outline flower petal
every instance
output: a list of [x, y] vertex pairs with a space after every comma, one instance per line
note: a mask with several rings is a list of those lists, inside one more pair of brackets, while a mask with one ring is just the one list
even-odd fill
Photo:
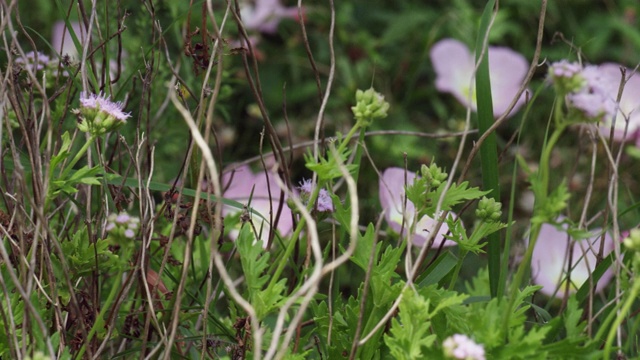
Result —
[[[471, 81], [474, 72], [475, 58], [463, 43], [453, 39], [444, 39], [435, 44], [431, 50], [430, 55], [436, 74], [436, 87], [439, 91], [451, 93], [459, 102], [475, 111], [477, 107], [476, 97], [474, 93], [475, 81]], [[489, 47], [489, 66], [494, 116], [498, 117], [505, 112], [525, 77], [529, 66], [527, 60], [520, 54], [506, 47]], [[524, 103], [525, 97], [523, 93], [512, 110], [514, 114]]]
[[[551, 224], [543, 224], [533, 252], [531, 265], [533, 282], [544, 287], [540, 290], [544, 295], [562, 297], [564, 293], [568, 271], [568, 249], [572, 241], [565, 231], [561, 231]], [[599, 251], [601, 238], [601, 229], [593, 229], [597, 235], [587, 239], [576, 241], [572, 249], [571, 285], [569, 290], [572, 294], [585, 283], [595, 268], [597, 251]], [[605, 272], [596, 285], [596, 292], [602, 291], [612, 278], [613, 273], [610, 269]], [[604, 257], [612, 251], [614, 246], [612, 238], [608, 233], [604, 235]], [[562, 222], [564, 218], [560, 216], [557, 221]], [[566, 230], [566, 224], [561, 227]]]
[[[623, 140], [624, 131], [627, 117], [629, 121], [626, 139], [631, 140], [637, 137], [636, 134], [640, 128], [640, 73], [627, 69], [625, 76], [629, 79], [624, 85], [622, 96], [619, 105], [614, 132], [614, 139], [619, 141]], [[622, 77], [621, 69], [625, 66], [613, 63], [606, 63], [596, 67], [601, 76], [601, 83], [606, 84], [606, 89], [610, 91], [609, 95], [615, 102]], [[600, 130], [604, 136], [609, 136], [613, 119], [610, 118], [601, 125]]]
[[[411, 185], [416, 177], [415, 173], [406, 171], [401, 168], [392, 167], [385, 170], [382, 175], [379, 182], [379, 196], [381, 205], [385, 212], [385, 219], [392, 230], [398, 233], [402, 233], [406, 236], [407, 230], [411, 228], [412, 222], [415, 212], [414, 204], [410, 201], [406, 200], [406, 209], [403, 217], [403, 210], [405, 198], [405, 185]], [[431, 231], [435, 228], [437, 221], [427, 216], [423, 216], [416, 225], [416, 231], [413, 237], [413, 243], [417, 246], [423, 246]], [[446, 224], [442, 224], [433, 244], [432, 247], [439, 247], [444, 238], [444, 236], [449, 230]], [[445, 240], [444, 246], [455, 246], [456, 242], [449, 240]], [[402, 227], [404, 217], [404, 231]]]
[[435, 44], [430, 51], [430, 56], [435, 72], [437, 76], [435, 85], [438, 91], [451, 93], [465, 106], [471, 106], [472, 110], [476, 110], [475, 99], [473, 95], [469, 104], [469, 91], [472, 91], [469, 85], [473, 86], [471, 79], [474, 69], [474, 63], [471, 54], [466, 46], [462, 42], [452, 39], [444, 39]]
[[[506, 111], [525, 78], [528, 70], [529, 65], [524, 56], [506, 47], [489, 47], [489, 66], [494, 116], [499, 117]], [[525, 103], [525, 95], [523, 92], [512, 111], [513, 114]]]
[[[293, 225], [292, 213], [286, 202], [286, 196], [282, 196], [282, 192], [272, 174], [262, 171], [254, 175], [249, 166], [245, 165], [224, 174], [222, 178], [222, 186], [226, 188], [224, 195], [225, 198], [237, 201], [245, 205], [250, 205], [253, 210], [259, 213], [262, 217], [255, 214], [251, 214], [255, 229], [259, 232], [258, 236], [266, 247], [269, 234], [271, 221], [275, 221], [276, 216], [282, 199], [282, 210], [278, 221], [277, 228], [281, 235], [287, 235], [292, 231]], [[223, 206], [223, 215], [227, 215], [234, 214], [242, 210], [237, 208], [229, 206]], [[229, 237], [235, 240], [240, 232], [232, 230], [229, 233]]]

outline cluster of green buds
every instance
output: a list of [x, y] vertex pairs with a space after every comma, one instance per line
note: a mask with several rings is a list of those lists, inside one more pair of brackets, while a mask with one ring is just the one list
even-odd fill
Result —
[[502, 214], [501, 209], [502, 204], [494, 199], [492, 198], [482, 197], [474, 214], [482, 221], [490, 223], [497, 222], [500, 220]]
[[93, 94], [82, 92], [80, 98], [80, 108], [73, 111], [79, 116], [78, 129], [93, 136], [99, 136], [117, 129], [117, 128], [126, 123], [126, 119], [130, 117], [130, 113], [123, 112], [123, 104], [119, 102], [112, 102], [109, 98], [99, 94]]
[[637, 275], [640, 271], [640, 229], [636, 228], [631, 230], [629, 234], [623, 241], [624, 246], [630, 251], [634, 253], [632, 261], [633, 267]]
[[624, 244], [627, 249], [638, 252], [639, 250], [640, 252], [640, 229], [636, 228], [631, 230], [627, 238], [624, 239]]
[[443, 169], [439, 167], [434, 163], [427, 167], [424, 163], [421, 167], [421, 174], [424, 179], [426, 179], [428, 184], [431, 189], [436, 189], [448, 178], [448, 174], [442, 170]]
[[357, 90], [356, 95], [356, 105], [351, 108], [358, 124], [363, 127], [368, 126], [374, 119], [381, 118], [385, 118], [390, 105], [384, 100], [384, 96], [377, 92], [372, 88], [365, 91]]

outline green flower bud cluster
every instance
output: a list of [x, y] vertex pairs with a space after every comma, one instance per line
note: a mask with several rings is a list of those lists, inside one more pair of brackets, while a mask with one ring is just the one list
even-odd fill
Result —
[[126, 123], [126, 119], [131, 115], [123, 112], [123, 105], [119, 102], [111, 102], [108, 97], [100, 95], [90, 94], [83, 92], [80, 98], [81, 108], [73, 111], [80, 116], [78, 124], [78, 129], [94, 136], [99, 136], [117, 129], [117, 128]]
[[429, 186], [434, 189], [439, 187], [447, 178], [448, 174], [435, 164], [432, 164], [428, 167], [422, 164], [421, 171], [422, 177], [426, 179]]
[[490, 222], [488, 223], [498, 222], [500, 219], [502, 214], [501, 209], [502, 204], [494, 199], [492, 198], [483, 197], [479, 202], [475, 214], [481, 221]]
[[628, 237], [624, 239], [624, 241], [623, 242], [626, 248], [632, 251], [640, 252], [640, 229], [636, 228], [631, 230]]
[[49, 360], [52, 358], [40, 351], [36, 351], [33, 353], [33, 357], [29, 356], [27, 356], [23, 359], [28, 360]]
[[384, 100], [384, 96], [377, 92], [372, 88], [365, 91], [357, 90], [356, 95], [356, 105], [351, 108], [358, 124], [365, 127], [369, 125], [375, 118], [385, 118], [390, 105]]

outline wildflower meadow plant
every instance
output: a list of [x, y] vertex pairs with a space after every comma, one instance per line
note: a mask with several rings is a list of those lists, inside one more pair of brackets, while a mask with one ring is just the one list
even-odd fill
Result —
[[[0, 359], [204, 358], [219, 359], [465, 359], [631, 359], [639, 357], [640, 240], [637, 159], [627, 155], [633, 141], [640, 144], [640, 78], [632, 68], [636, 30], [628, 23], [629, 5], [580, 3], [580, 13], [564, 12], [573, 2], [530, 4], [488, 2], [482, 15], [471, 0], [433, 3], [416, 1], [400, 5], [382, 1], [346, 2], [303, 4], [315, 15], [304, 19], [292, 0], [242, 0], [212, 6], [169, 1], [156, 8], [144, 5], [128, 12], [120, 2], [56, 4], [41, 8], [82, 20], [54, 23], [54, 16], [20, 18], [25, 1], [6, 9], [0, 29], [7, 43], [0, 137]], [[431, 95], [439, 91], [450, 94], [473, 114], [461, 132], [451, 133], [437, 127], [461, 114]], [[563, 57], [575, 49], [546, 38], [551, 30], [571, 34], [586, 64]], [[250, 58], [232, 42], [239, 32], [262, 45], [263, 58]], [[528, 27], [534, 6], [540, 6], [538, 33]], [[524, 193], [531, 194], [527, 208], [515, 208]], [[108, 62], [117, 59], [117, 71], [106, 71]], [[596, 36], [584, 24], [600, 24]], [[503, 45], [516, 44], [520, 55]]]

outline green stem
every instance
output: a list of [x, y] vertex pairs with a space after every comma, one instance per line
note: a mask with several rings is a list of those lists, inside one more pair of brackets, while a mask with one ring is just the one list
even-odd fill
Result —
[[[77, 153], [67, 166], [63, 170], [59, 177], [62, 180], [66, 179], [69, 173], [77, 163], [84, 155], [96, 139], [96, 135], [91, 135], [87, 141]], [[49, 171], [48, 188], [47, 195], [45, 200], [45, 204], [44, 208], [48, 209], [53, 197], [54, 185], [53, 187], [54, 169], [50, 169]]]
[[[287, 246], [283, 255], [283, 260], [278, 262], [278, 266], [272, 276], [268, 287], [270, 288], [276, 284], [285, 268], [288, 260], [295, 248], [296, 239], [298, 239], [306, 223], [306, 219], [302, 216]], [[335, 154], [341, 154], [349, 143], [351, 139], [361, 127], [356, 123], [342, 141]], [[325, 185], [319, 182], [315, 188], [309, 199], [307, 207], [308, 212], [312, 210], [318, 197], [320, 189]], [[360, 146], [354, 160], [354, 162], [360, 163], [361, 151]], [[360, 136], [360, 140], [364, 141], [365, 130], [363, 126]]]
[[[106, 314], [114, 300], [117, 294], [121, 290], [120, 286], [124, 270], [120, 269], [115, 279], [115, 283], [112, 285], [111, 290], [94, 323], [88, 335], [81, 348], [76, 356], [76, 359], [82, 359], [83, 355], [86, 350], [87, 345], [90, 344], [97, 331], [105, 326], [104, 321], [105, 314]], [[123, 260], [128, 261], [130, 255], [130, 251], [123, 251]]]
[[456, 282], [464, 260], [468, 252], [469, 251], [463, 250], [461, 248], [459, 255], [458, 261], [454, 270], [449, 286], [449, 290], [453, 290]]
[[355, 134], [356, 132], [360, 127], [359, 123], [356, 123], [345, 137], [337, 150], [337, 154], [342, 154], [345, 148], [349, 143], [351, 139]]
[[624, 304], [618, 313], [615, 321], [610, 328], [605, 344], [603, 354], [603, 359], [610, 359], [609, 354], [610, 354], [614, 338], [615, 338], [616, 330], [622, 323], [622, 322], [626, 320], [625, 317], [628, 312], [635, 301], [640, 292], [640, 281], [637, 279], [635, 279], [630, 293], [627, 298]]
[[[549, 165], [552, 151], [565, 129], [567, 125], [558, 119], [562, 116], [562, 112], [556, 110], [555, 114], [556, 120], [556, 128], [545, 145], [542, 152], [538, 173], [539, 191], [535, 193], [536, 201], [534, 208], [534, 218], [540, 215], [544, 208], [548, 197], [549, 179], [550, 170]], [[531, 226], [528, 246], [522, 262], [520, 264], [514, 277], [511, 289], [508, 309], [511, 309], [514, 303], [525, 273], [529, 267], [533, 253], [542, 224], [541, 222], [535, 222]], [[509, 316], [506, 316], [503, 323], [503, 328], [505, 332], [508, 330]]]
[[96, 138], [96, 136], [95, 135], [91, 135], [88, 140], [78, 152], [68, 165], [66, 166], [61, 175], [61, 179], [62, 177], [64, 179], [73, 168], [76, 164], [84, 155], [87, 151], [90, 146], [92, 145]]
[[[268, 288], [272, 288], [276, 284], [280, 277], [287, 263], [287, 259], [289, 259], [292, 253], [295, 248], [296, 239], [298, 239], [302, 230], [305, 227], [306, 221], [304, 217], [301, 217], [295, 230], [284, 252], [282, 260], [278, 262], [278, 266], [275, 271], [271, 278]], [[318, 183], [310, 197], [307, 207], [307, 211], [311, 211], [313, 208], [318, 197], [322, 184]]]

